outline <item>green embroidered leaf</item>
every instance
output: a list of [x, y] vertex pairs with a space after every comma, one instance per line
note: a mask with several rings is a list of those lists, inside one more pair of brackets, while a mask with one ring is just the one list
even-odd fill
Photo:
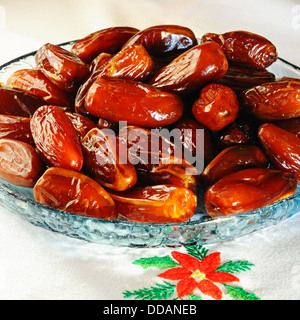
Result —
[[202, 297], [194, 294], [189, 294], [188, 296], [188, 300], [202, 300]]
[[151, 267], [155, 267], [160, 269], [169, 268], [180, 266], [180, 265], [173, 260], [169, 255], [161, 257], [156, 256], [148, 258], [141, 258], [137, 260], [134, 261], [133, 264], [139, 265], [143, 267], [145, 269]]
[[228, 285], [223, 283], [223, 284], [227, 289], [227, 294], [236, 299], [237, 300], [260, 300], [260, 298], [256, 297], [257, 296], [253, 293], [246, 292], [243, 288], [231, 286]]
[[251, 270], [250, 266], [254, 266], [254, 264], [251, 264], [247, 261], [241, 261], [240, 260], [233, 262], [234, 261], [229, 261], [225, 263], [218, 267], [219, 268], [215, 271], [221, 271], [229, 273]]
[[188, 253], [201, 261], [202, 260], [205, 258], [209, 250], [204, 248], [202, 245], [197, 245], [193, 246], [187, 246], [186, 249]]
[[173, 295], [176, 287], [176, 285], [164, 281], [164, 284], [156, 284], [156, 286], [153, 286], [149, 288], [145, 288], [137, 290], [132, 291], [134, 292], [127, 291], [123, 292], [124, 298], [128, 298], [134, 296], [135, 296], [135, 299], [150, 300], [159, 300], [166, 299]]

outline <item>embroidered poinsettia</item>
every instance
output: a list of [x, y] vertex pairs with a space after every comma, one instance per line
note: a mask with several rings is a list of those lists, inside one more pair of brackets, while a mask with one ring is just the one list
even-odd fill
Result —
[[170, 254], [181, 266], [170, 269], [158, 275], [159, 277], [170, 280], [180, 280], [177, 284], [176, 288], [178, 297], [181, 298], [193, 293], [197, 287], [202, 293], [210, 296], [215, 299], [219, 300], [222, 299], [222, 292], [218, 286], [214, 283], [222, 283], [239, 282], [239, 279], [233, 275], [222, 271], [216, 271], [221, 264], [220, 252], [213, 253], [207, 256], [201, 261], [193, 256], [175, 251]]
[[[227, 283], [234, 282], [239, 282], [238, 278], [232, 275], [232, 273], [251, 270], [252, 264], [247, 261], [227, 261], [221, 265], [221, 255], [219, 251], [208, 255], [208, 249], [202, 246], [186, 246], [187, 254], [176, 251], [172, 251], [169, 255], [158, 257], [158, 256], [143, 258], [134, 261], [133, 264], [142, 266], [145, 269], [150, 268], [169, 269], [157, 276], [161, 278], [172, 280], [180, 280], [175, 284], [165, 281], [162, 283], [157, 283], [149, 288], [144, 288], [136, 290], [132, 292], [127, 290], [123, 293], [125, 298], [135, 297], [135, 299], [151, 300], [162, 299], [168, 299], [176, 294], [175, 299], [202, 300], [202, 296], [194, 293], [197, 288], [204, 295], [220, 300], [224, 294], [238, 300], [260, 300], [254, 293], [247, 292], [243, 288], [230, 285]], [[223, 287], [219, 286], [221, 283]]]

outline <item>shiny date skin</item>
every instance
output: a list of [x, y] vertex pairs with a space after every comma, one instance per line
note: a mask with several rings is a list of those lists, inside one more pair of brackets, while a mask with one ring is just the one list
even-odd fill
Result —
[[217, 43], [220, 45], [226, 56], [230, 65], [246, 67], [250, 68], [263, 69], [268, 67], [277, 60], [277, 56], [278, 56], [276, 48], [268, 39], [259, 35], [245, 31], [233, 31], [222, 34], [208, 33], [203, 36], [201, 40], [204, 43], [208, 41], [212, 41]]
[[236, 145], [253, 145], [255, 142], [255, 138], [253, 125], [248, 121], [241, 119], [239, 119], [226, 127], [218, 133], [218, 134], [215, 138], [215, 143], [217, 147], [221, 150]]
[[203, 125], [209, 129], [213, 131], [218, 131], [222, 129], [231, 123], [235, 121], [239, 113], [239, 103], [236, 95], [234, 91], [228, 87], [215, 83], [211, 83], [203, 88], [200, 93], [199, 97], [194, 103], [192, 107], [192, 112], [196, 120]]
[[274, 121], [299, 117], [300, 115], [300, 79], [289, 79], [287, 80], [281, 80], [274, 82], [263, 84], [242, 92], [239, 96], [241, 107], [252, 116], [261, 121]]
[[225, 176], [234, 172], [248, 168], [267, 168], [269, 163], [267, 158], [262, 149], [256, 146], [244, 145], [234, 146], [225, 149], [218, 154], [209, 164], [205, 169], [202, 174], [202, 181], [207, 185], [211, 185], [219, 180]]
[[22, 70], [15, 71], [7, 80], [6, 84], [14, 88], [26, 91], [39, 96], [43, 98], [47, 103], [59, 106], [65, 108], [70, 111], [73, 110], [74, 100], [72, 96], [66, 92], [61, 90], [51, 81], [44, 75], [42, 71], [35, 69], [20, 69]]
[[83, 163], [83, 156], [81, 147], [77, 133], [71, 121], [66, 114], [60, 107], [54, 106], [42, 106], [36, 111], [31, 119], [30, 125], [33, 138], [38, 151], [42, 155], [45, 162], [49, 165], [77, 171], [81, 170]]
[[88, 112], [93, 115], [114, 122], [125, 121], [129, 124], [150, 128], [161, 126], [165, 126], [173, 123], [180, 119], [183, 113], [183, 104], [181, 99], [177, 96], [173, 94], [161, 91], [150, 85], [132, 80], [116, 79], [105, 79], [100, 76], [93, 84], [86, 95], [85, 102], [85, 107]]
[[261, 125], [258, 131], [258, 136], [261, 143], [272, 163], [278, 168], [282, 170], [290, 172], [294, 174], [299, 184], [300, 184], [300, 138], [293, 134], [270, 123], [266, 123]]
[[164, 67], [150, 80], [150, 84], [162, 90], [182, 95], [185, 95], [193, 92], [201, 88], [209, 82], [216, 81], [222, 78], [226, 74], [228, 67], [228, 62], [222, 50], [219, 45], [213, 42], [208, 42], [193, 47], [180, 55]]
[[47, 169], [34, 186], [33, 192], [35, 200], [39, 203], [64, 211], [74, 214], [91, 217], [111, 220], [116, 218], [116, 212], [114, 202], [106, 190], [95, 181], [82, 173], [66, 169], [56, 167], [52, 167]]
[[42, 71], [46, 77], [56, 85], [60, 89], [69, 92], [73, 92], [77, 90], [79, 86], [89, 75], [90, 71], [88, 65], [84, 62], [76, 55], [67, 50], [51, 43], [47, 43], [40, 47], [35, 56], [36, 68]]
[[145, 81], [152, 71], [154, 67], [154, 62], [146, 50], [142, 45], [137, 45], [133, 44], [125, 48], [120, 51], [113, 57], [109, 60], [103, 69], [101, 73], [101, 77], [112, 77], [121, 79], [125, 79], [139, 81]]
[[297, 189], [297, 183], [295, 178], [291, 173], [278, 170], [259, 168], [252, 168], [250, 169], [241, 170], [225, 176], [210, 187], [205, 193], [205, 207], [207, 212], [211, 217], [215, 217], [234, 214], [251, 211], [274, 203], [295, 194]]
[[262, 84], [270, 82], [277, 80], [274, 74], [264, 69], [260, 70], [251, 68], [239, 67], [235, 67], [229, 66], [227, 72], [223, 78], [217, 82], [221, 84], [231, 88], [233, 90], [238, 94], [243, 91]]
[[120, 161], [120, 152], [122, 152], [122, 148], [119, 147], [119, 144], [115, 136], [106, 133], [97, 127], [88, 132], [84, 138], [81, 141], [82, 148], [84, 156], [84, 167], [89, 176], [105, 187], [118, 191], [123, 191], [129, 189], [135, 185], [137, 181], [137, 176], [135, 168], [131, 163], [127, 161], [127, 149], [123, 149], [123, 158], [124, 161]]
[[195, 212], [197, 204], [197, 198], [193, 192], [189, 189], [175, 186], [165, 185], [158, 185], [154, 186], [148, 186], [143, 188], [139, 188], [123, 192], [124, 193], [110, 193], [114, 201], [115, 201], [118, 218], [124, 217], [130, 221], [146, 223], [161, 223], [184, 222], [188, 221], [192, 217]]
[[30, 125], [30, 119], [29, 117], [25, 117], [6, 115], [0, 114], [0, 138], [8, 138], [25, 142], [30, 144], [34, 146], [34, 142], [32, 137]]
[[118, 52], [126, 42], [128, 40], [136, 33], [140, 30], [131, 27], [123, 26], [120, 27], [112, 27], [104, 29], [94, 32], [79, 40], [71, 47], [71, 52], [75, 54], [88, 64], [101, 53], [106, 52], [104, 53], [114, 54]]
[[157, 25], [145, 29], [138, 32], [134, 35], [127, 41], [123, 47], [127, 47], [134, 44], [138, 44], [143, 46], [151, 56], [156, 57], [154, 58], [172, 59], [189, 49], [198, 44], [198, 42], [192, 30], [186, 27], [181, 26], [177, 25]]
[[0, 114], [15, 116], [26, 117], [31, 117], [36, 110], [41, 106], [48, 104], [44, 99], [37, 95], [35, 95], [26, 91], [13, 88], [9, 86], [4, 85], [0, 85]]
[[15, 185], [25, 187], [32, 188], [41, 175], [43, 171], [44, 167], [42, 160], [31, 145], [25, 142], [7, 138], [0, 138], [0, 177], [5, 180]]

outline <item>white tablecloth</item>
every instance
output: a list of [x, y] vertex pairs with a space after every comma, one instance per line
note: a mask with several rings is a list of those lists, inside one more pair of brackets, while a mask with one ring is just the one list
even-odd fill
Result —
[[[207, 32], [223, 32], [240, 29], [251, 31], [263, 35], [276, 44], [280, 57], [300, 66], [300, 0], [266, 0], [262, 1], [214, 0], [146, 0], [122, 1], [118, 0], [50, 1], [29, 0], [22, 2], [15, 0], [0, 0], [0, 65], [20, 55], [37, 49], [46, 42], [57, 43], [80, 38], [94, 31], [111, 26], [124, 25], [133, 26], [140, 29], [159, 24], [177, 24], [189, 27], [199, 36]], [[96, 244], [70, 238], [32, 225], [16, 214], [0, 207], [0, 299], [51, 299], [128, 300], [145, 298], [146, 293], [153, 294], [153, 288], [166, 288], [168, 283], [173, 294], [169, 299], [178, 297], [178, 292], [174, 289], [184, 276], [170, 280], [171, 269], [195, 262], [189, 248], [125, 248]], [[232, 299], [243, 298], [267, 300], [271, 299], [290, 300], [300, 298], [300, 213], [293, 217], [276, 225], [236, 239], [208, 245], [198, 249], [206, 250], [206, 260], [202, 260], [200, 270], [210, 265], [232, 265], [227, 269], [220, 284], [217, 279], [209, 281], [216, 287], [203, 286], [194, 290], [190, 284], [185, 286], [190, 298], [215, 299], [213, 298]], [[165, 262], [165, 268], [158, 268], [158, 262]], [[229, 275], [235, 278], [225, 279]]]

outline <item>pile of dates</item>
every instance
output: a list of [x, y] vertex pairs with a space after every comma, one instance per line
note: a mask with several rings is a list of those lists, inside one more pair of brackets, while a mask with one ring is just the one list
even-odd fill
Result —
[[69, 50], [57, 45], [46, 43], [35, 53], [35, 67], [14, 71], [0, 87], [0, 177], [16, 185], [31, 188], [36, 201], [54, 208], [76, 214], [105, 219], [119, 219], [137, 222], [163, 223], [188, 221], [195, 213], [201, 197], [208, 216], [215, 217], [249, 211], [266, 206], [295, 194], [300, 180], [300, 79], [284, 77], [278, 80], [267, 68], [278, 59], [276, 47], [263, 36], [244, 31], [235, 31], [222, 34], [206, 33], [199, 41], [191, 29], [176, 25], [160, 25], [141, 30], [130, 27], [112, 27], [95, 32], [75, 42]]

